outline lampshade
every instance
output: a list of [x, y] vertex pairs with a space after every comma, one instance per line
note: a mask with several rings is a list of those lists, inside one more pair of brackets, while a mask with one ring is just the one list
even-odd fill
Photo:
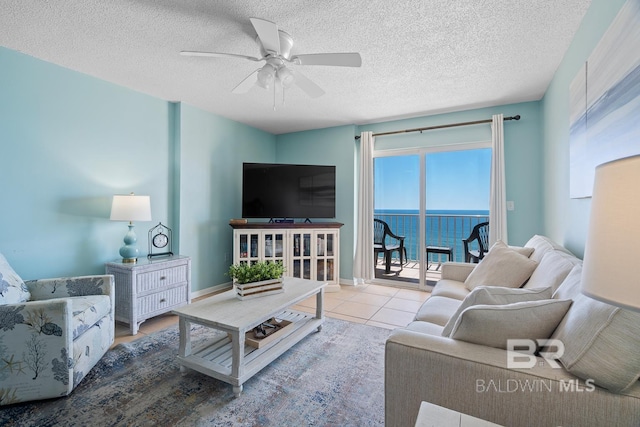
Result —
[[134, 231], [133, 221], [151, 221], [150, 196], [137, 196], [132, 193], [129, 195], [114, 195], [113, 198], [110, 219], [116, 221], [128, 221], [128, 231], [124, 238], [124, 243], [119, 252], [124, 263], [133, 263], [137, 262], [139, 251], [136, 244], [137, 237]]
[[132, 193], [129, 195], [114, 195], [112, 205], [110, 219], [116, 221], [151, 221], [150, 196], [137, 196]]
[[640, 156], [634, 156], [602, 164], [596, 168], [590, 220], [586, 242], [582, 276], [582, 292], [591, 297], [604, 302], [640, 312]]

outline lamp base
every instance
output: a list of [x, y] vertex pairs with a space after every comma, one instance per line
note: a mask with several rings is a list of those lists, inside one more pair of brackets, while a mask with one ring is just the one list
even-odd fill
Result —
[[128, 226], [129, 229], [124, 238], [124, 245], [120, 248], [119, 253], [121, 255], [123, 263], [136, 263], [139, 253], [139, 251], [136, 245], [137, 238], [133, 229], [135, 227], [131, 222]]

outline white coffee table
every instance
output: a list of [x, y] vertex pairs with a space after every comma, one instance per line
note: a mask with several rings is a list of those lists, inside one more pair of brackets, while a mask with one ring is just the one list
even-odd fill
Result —
[[[242, 301], [237, 298], [233, 289], [172, 311], [179, 317], [180, 344], [178, 358], [182, 370], [189, 368], [233, 385], [233, 391], [237, 397], [241, 394], [244, 382], [305, 337], [315, 330], [320, 331], [324, 321], [323, 300], [325, 282], [286, 277], [283, 282], [284, 292], [277, 294]], [[282, 330], [283, 334], [259, 349], [245, 345], [245, 333], [271, 317], [291, 321], [293, 324]], [[228, 334], [220, 334], [195, 348], [191, 344], [191, 322], [226, 332]], [[289, 309], [294, 305], [315, 294], [316, 296], [316, 311], [315, 316]]]

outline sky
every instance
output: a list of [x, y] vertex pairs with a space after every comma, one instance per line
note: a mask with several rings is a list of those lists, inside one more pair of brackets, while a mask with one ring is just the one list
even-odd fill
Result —
[[[426, 155], [427, 203], [427, 210], [489, 210], [491, 149], [476, 149], [471, 150], [430, 153]], [[388, 209], [419, 210], [419, 179], [420, 171], [418, 154], [408, 156], [384, 157], [374, 158], [374, 209]]]

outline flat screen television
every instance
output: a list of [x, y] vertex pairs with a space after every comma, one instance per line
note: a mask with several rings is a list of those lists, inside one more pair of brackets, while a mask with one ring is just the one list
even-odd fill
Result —
[[274, 220], [300, 218], [335, 218], [336, 170], [335, 166], [316, 165], [249, 163], [243, 163], [242, 197], [242, 218], [269, 218]]

